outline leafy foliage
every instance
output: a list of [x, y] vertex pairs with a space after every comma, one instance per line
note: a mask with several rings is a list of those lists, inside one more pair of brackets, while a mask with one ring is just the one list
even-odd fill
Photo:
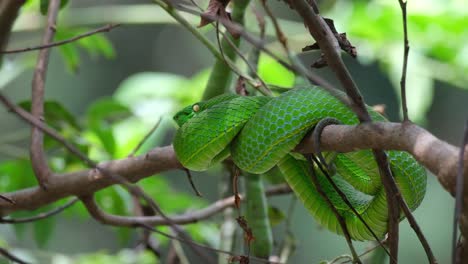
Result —
[[[64, 61], [71, 72], [75, 72], [78, 70], [80, 62], [81, 62], [80, 57], [79, 48], [85, 49], [92, 57], [96, 57], [100, 55], [104, 56], [105, 58], [110, 59], [115, 57], [115, 52], [111, 43], [104, 35], [100, 34], [96, 34], [83, 38], [82, 38], [77, 41], [66, 44], [59, 47], [60, 52]], [[87, 32], [91, 30], [90, 28], [70, 28], [68, 29], [59, 29], [56, 31], [55, 38], [57, 41], [66, 40]]]

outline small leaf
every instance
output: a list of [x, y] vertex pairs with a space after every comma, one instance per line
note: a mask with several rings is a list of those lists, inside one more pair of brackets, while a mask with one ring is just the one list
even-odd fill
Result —
[[75, 45], [71, 44], [68, 44], [64, 45], [60, 45], [59, 50], [66, 65], [68, 70], [72, 72], [76, 72], [78, 68], [80, 61], [79, 52]]
[[274, 226], [282, 222], [285, 218], [286, 217], [284, 213], [279, 209], [275, 207], [270, 206], [268, 209], [268, 217], [272, 226]]
[[[0, 163], [0, 191], [5, 192], [12, 191], [34, 186], [37, 184], [32, 168], [30, 161], [25, 159], [18, 159], [14, 160], [10, 160], [6, 161]], [[19, 174], [22, 177], [18, 177]]]
[[263, 54], [262, 53], [259, 60], [258, 71], [259, 75], [266, 83], [286, 87], [291, 87], [294, 83], [294, 73], [291, 72], [279, 63], [270, 57]]
[[111, 42], [103, 35], [101, 34], [97, 34], [84, 38], [80, 39], [77, 43], [82, 47], [86, 49], [91, 55], [102, 55], [107, 58], [114, 58], [115, 56], [115, 52]]
[[131, 115], [130, 109], [111, 98], [105, 98], [99, 100], [95, 102], [88, 108], [87, 115], [87, 119], [88, 125], [92, 132], [95, 133], [103, 145], [104, 149], [113, 156], [115, 153], [115, 139], [113, 134], [112, 123], [120, 119], [126, 118]]
[[34, 229], [34, 238], [36, 242], [39, 247], [44, 248], [51, 237], [53, 232], [55, 222], [55, 218], [51, 217], [49, 217], [33, 223]]

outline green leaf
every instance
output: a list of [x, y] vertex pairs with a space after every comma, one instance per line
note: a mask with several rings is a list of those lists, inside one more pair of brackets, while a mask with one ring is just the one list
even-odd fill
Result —
[[94, 102], [88, 109], [86, 114], [87, 118], [87, 122], [90, 129], [99, 139], [107, 153], [113, 156], [115, 153], [115, 148], [116, 148], [112, 125], [116, 121], [125, 118], [131, 115], [129, 108], [115, 100], [111, 98], [104, 98]]
[[131, 203], [132, 199], [126, 190], [122, 187], [118, 185], [115, 185], [108, 188], [98, 191], [95, 196], [96, 200], [105, 211], [109, 213], [121, 215], [125, 215], [130, 213]]
[[60, 53], [62, 56], [66, 65], [68, 70], [72, 72], [76, 72], [78, 68], [80, 61], [79, 52], [75, 45], [67, 44], [65, 45], [61, 45], [59, 48]]
[[286, 87], [291, 87], [294, 83], [294, 73], [291, 72], [275, 60], [268, 56], [262, 53], [260, 56], [258, 68], [258, 74], [266, 83]]
[[37, 182], [32, 169], [30, 161], [25, 159], [18, 159], [14, 160], [10, 160], [0, 163], [0, 192], [7, 192], [25, 188], [35, 186]]
[[34, 238], [36, 242], [39, 247], [44, 248], [51, 237], [53, 232], [55, 222], [55, 218], [51, 217], [49, 217], [33, 223], [34, 229]]
[[268, 209], [268, 217], [270, 221], [271, 226], [274, 226], [282, 222], [286, 217], [284, 213], [279, 209], [277, 207], [269, 206]]
[[[75, 118], [60, 102], [56, 101], [46, 101], [44, 104], [44, 117], [47, 124], [57, 129], [60, 129], [67, 125], [77, 130], [81, 130], [81, 129], [77, 122]], [[30, 112], [31, 106], [31, 101], [27, 100], [19, 103], [18, 105], [24, 109]]]
[[[87, 50], [89, 54], [94, 55], [102, 55], [108, 59], [116, 57], [115, 56], [115, 51], [112, 45], [112, 44], [104, 35], [100, 34], [95, 34], [84, 38], [83, 38], [77, 41], [78, 45], [79, 45]], [[82, 30], [84, 31], [80, 33], [84, 33], [86, 31]]]

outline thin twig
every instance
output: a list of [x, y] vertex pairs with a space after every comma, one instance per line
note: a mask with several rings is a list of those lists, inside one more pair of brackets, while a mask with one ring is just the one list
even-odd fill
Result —
[[402, 104], [403, 118], [403, 122], [407, 122], [410, 121], [408, 116], [408, 112], [406, 96], [406, 82], [407, 68], [409, 52], [410, 47], [409, 46], [408, 34], [407, 25], [407, 1], [405, 0], [398, 0], [400, 7], [401, 7], [403, 23], [404, 35], [404, 51], [403, 60], [402, 73], [400, 82], [401, 94]]
[[[163, 0], [152, 0], [162, 8], [181, 25], [187, 29], [191, 33], [219, 60], [223, 60], [223, 57], [216, 47], [216, 46], [211, 43], [211, 41], [202, 34], [183, 17], [178, 13], [176, 9], [169, 5]], [[235, 68], [235, 63], [227, 57], [225, 61], [228, 61], [230, 66]], [[193, 12], [200, 14], [202, 13], [198, 11]], [[237, 70], [238, 72], [242, 72], [238, 69]]]
[[[401, 195], [397, 195], [397, 197], [396, 197], [399, 202], [400, 206], [408, 221], [408, 222], [415, 233], [424, 249], [429, 262], [429, 263], [434, 264], [438, 263], [430, 246], [425, 236], [411, 211], [403, 197]], [[398, 188], [398, 185], [394, 187]], [[399, 189], [397, 189], [399, 193], [400, 193]]]
[[[244, 39], [250, 43], [256, 48], [261, 50], [274, 59], [280, 64], [289, 70], [299, 73], [304, 76], [313, 83], [319, 85], [333, 94], [347, 105], [350, 105], [347, 99], [334, 92], [334, 87], [328, 82], [324, 79], [318, 75], [312, 72], [308, 71], [304, 67], [300, 65], [298, 60], [294, 60], [292, 64], [287, 63], [277, 55], [270, 50], [265, 47], [265, 42], [253, 35], [248, 32], [240, 25], [228, 20], [197, 11], [179, 4], [180, 3], [174, 3], [174, 7], [182, 11], [193, 14], [203, 17], [212, 21], [219, 21], [227, 28], [231, 31], [239, 33]], [[215, 56], [219, 59], [220, 57], [219, 53]], [[160, 2], [162, 0], [153, 0], [156, 2]], [[197, 34], [199, 34], [197, 30]]]
[[141, 147], [149, 138], [156, 130], [159, 126], [162, 120], [162, 118], [160, 117], [154, 126], [148, 132], [137, 145], [131, 152], [128, 156], [130, 157], [135, 155], [136, 153]]
[[[135, 250], [141, 249], [150, 251], [154, 254], [156, 258], [161, 258], [161, 253], [159, 249], [157, 241], [155, 239], [148, 230], [144, 229], [139, 239], [139, 241], [135, 247]], [[133, 209], [135, 215], [140, 216], [150, 216], [155, 215], [156, 212], [150, 207], [147, 205], [142, 203], [138, 196], [132, 195]]]
[[[45, 85], [50, 49], [48, 48], [40, 49], [35, 69], [32, 84], [31, 109], [31, 114], [40, 120], [43, 120], [44, 116], [44, 103]], [[47, 182], [49, 177], [52, 173], [48, 165], [43, 143], [43, 134], [41, 130], [34, 125], [31, 129], [30, 157], [33, 170], [40, 186], [45, 189], [47, 188]], [[50, 44], [54, 37], [56, 29], [56, 24], [61, 0], [52, 0], [49, 1], [47, 25], [43, 36], [42, 45], [44, 46]]]
[[64, 40], [50, 43], [32, 47], [29, 47], [16, 49], [0, 51], [0, 53], [5, 54], [19, 53], [45, 49], [62, 45], [77, 41], [77, 40], [99, 33], [104, 32], [108, 32], [116, 27], [120, 26], [122, 24], [109, 24], [104, 26], [82, 34], [80, 34], [71, 38]]
[[[387, 240], [386, 238], [383, 240], [379, 241], [379, 243], [377, 243], [372, 247], [366, 250], [360, 254], [359, 253], [359, 257], [362, 257], [371, 252], [380, 247], [381, 244], [385, 244]], [[348, 260], [343, 262], [342, 263], [342, 264], [351, 262], [353, 260]]]
[[[207, 246], [199, 244], [190, 239], [182, 238], [172, 235], [166, 233], [158, 230], [154, 228], [149, 224], [139, 221], [135, 220], [127, 223], [122, 221], [124, 217], [110, 214], [103, 211], [98, 206], [94, 200], [92, 196], [85, 196], [81, 198], [83, 203], [92, 217], [103, 224], [115, 226], [140, 227], [144, 228], [151, 231], [172, 239], [183, 242], [186, 244], [195, 246], [210, 250], [218, 253], [222, 253], [230, 255], [237, 255], [231, 252], [220, 250]], [[269, 261], [259, 258], [250, 257], [262, 262], [266, 263]]]
[[304, 154], [304, 155], [308, 162], [309, 167], [309, 171], [311, 175], [311, 179], [315, 187], [315, 188], [322, 198], [327, 204], [337, 219], [347, 243], [353, 257], [353, 262], [357, 263], [361, 263], [358, 255], [352, 243], [351, 237], [349, 232], [345, 221], [338, 211], [336, 207], [335, 207], [330, 199], [327, 195], [323, 190], [318, 179], [314, 166], [314, 161], [312, 158], [313, 154]]
[[282, 31], [276, 18], [273, 13], [269, 7], [266, 2], [266, 0], [262, 0], [260, 1], [263, 7], [267, 14], [270, 18], [273, 24], [275, 30], [276, 36], [278, 40], [281, 44], [286, 52], [289, 54], [289, 49], [286, 36], [285, 35]]
[[47, 212], [44, 212], [32, 217], [16, 218], [10, 219], [12, 218], [0, 218], [0, 223], [9, 224], [27, 223], [36, 221], [44, 219], [55, 215], [61, 212], [70, 207], [78, 201], [80, 200], [77, 197], [73, 198], [65, 204]]
[[187, 178], [193, 190], [197, 196], [202, 197], [203, 197], [203, 196], [196, 187], [193, 181], [192, 175], [189, 169], [185, 168], [184, 169], [185, 173], [186, 171]]
[[[458, 170], [456, 184], [456, 193], [454, 218], [453, 222], [452, 241], [452, 263], [455, 264], [461, 263], [461, 259], [456, 258], [462, 254], [457, 254], [458, 222], [459, 222], [463, 207], [464, 191], [464, 152], [465, 148], [468, 144], [468, 119], [465, 124], [464, 133], [462, 143], [460, 147], [458, 163]], [[464, 213], [467, 214], [467, 212]]]
[[[218, 30], [218, 27], [215, 28], [223, 35], [223, 39], [226, 39], [227, 43], [231, 46], [238, 56], [242, 59], [249, 69], [249, 72], [253, 74], [258, 80], [260, 82], [260, 86], [257, 84], [253, 83], [255, 89], [257, 89], [264, 95], [269, 96], [273, 95], [271, 91], [263, 80], [259, 75], [256, 69], [255, 68], [244, 55], [239, 49], [226, 34]], [[245, 78], [245, 76], [237, 74], [241, 77]], [[219, 45], [220, 50], [222, 49], [222, 45]], [[219, 24], [217, 23], [216, 23], [216, 27]]]
[[24, 261], [9, 252], [9, 251], [4, 248], [0, 247], [0, 255], [1, 255], [10, 260], [13, 262], [20, 264], [28, 264], [29, 262]]

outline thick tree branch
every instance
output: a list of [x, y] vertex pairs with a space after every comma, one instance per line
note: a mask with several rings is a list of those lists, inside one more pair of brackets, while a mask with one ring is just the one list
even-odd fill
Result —
[[[455, 185], [457, 169], [458, 150], [459, 149], [437, 138], [424, 129], [413, 124], [387, 123], [381, 123], [363, 124], [354, 126], [340, 125], [330, 125], [324, 129], [321, 138], [321, 149], [327, 151], [349, 152], [361, 149], [378, 148], [408, 151], [423, 165], [436, 175], [444, 188], [453, 195], [455, 194]], [[53, 175], [50, 179], [51, 185], [47, 192], [35, 187], [3, 194], [13, 200], [15, 204], [0, 200], [0, 215], [4, 215], [14, 211], [29, 209], [35, 209], [69, 196], [81, 196], [92, 193], [116, 183], [95, 169], [88, 169], [69, 173]], [[156, 148], [144, 155], [100, 163], [99, 167], [115, 172], [132, 182], [169, 170], [182, 169], [182, 165], [178, 161], [171, 145]], [[297, 146], [296, 151], [303, 153], [313, 152], [314, 147], [311, 138], [307, 137]], [[468, 177], [468, 147], [465, 151], [465, 177]]]

